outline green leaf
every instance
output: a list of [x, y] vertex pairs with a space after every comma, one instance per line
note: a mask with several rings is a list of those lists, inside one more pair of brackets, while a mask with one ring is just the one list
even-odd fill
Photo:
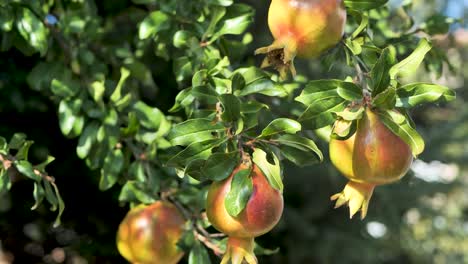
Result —
[[224, 17], [218, 24], [220, 25], [211, 38], [209, 42], [212, 42], [219, 38], [220, 36], [230, 34], [238, 35], [244, 32], [247, 28], [253, 21], [253, 10], [250, 6], [243, 4], [233, 4]]
[[363, 107], [356, 107], [352, 108], [348, 107], [342, 111], [333, 113], [338, 117], [339, 117], [344, 120], [349, 121], [351, 121], [356, 120], [361, 118], [365, 110]]
[[362, 88], [353, 83], [349, 82], [340, 82], [342, 83], [338, 83], [337, 94], [342, 98], [348, 101], [362, 100], [361, 99], [363, 98], [362, 92]]
[[248, 68], [243, 68], [239, 69], [234, 73], [238, 73], [242, 75], [245, 81], [245, 85], [243, 89], [234, 91], [235, 94], [239, 96], [245, 96], [251, 94], [257, 93], [262, 94], [269, 96], [274, 96], [283, 97], [288, 95], [284, 88], [280, 84], [275, 84], [265, 72], [255, 67], [250, 67]]
[[60, 102], [59, 107], [59, 122], [60, 128], [63, 134], [67, 136], [72, 137], [81, 134], [84, 124], [84, 117], [80, 114], [82, 103], [81, 99], [75, 99], [71, 100], [65, 99]]
[[397, 96], [396, 107], [400, 107], [409, 108], [422, 104], [426, 103], [441, 102], [446, 102], [454, 100], [456, 95], [454, 91], [447, 87], [435, 84], [427, 83], [413, 83], [401, 87], [396, 90]]
[[226, 179], [231, 174], [234, 169], [239, 163], [240, 156], [238, 151], [232, 151], [234, 152], [222, 153], [216, 153], [210, 156], [207, 160], [202, 169], [204, 176], [208, 179], [215, 181], [220, 181]]
[[174, 155], [168, 160], [167, 165], [170, 166], [183, 166], [191, 161], [195, 159], [205, 159], [211, 155], [211, 149], [225, 142], [228, 139], [222, 138], [224, 139], [212, 139], [204, 141], [191, 144], [183, 150]]
[[155, 202], [156, 200], [149, 194], [147, 189], [145, 188], [145, 184], [140, 182], [133, 181], [129, 181], [124, 184], [124, 185], [119, 195], [118, 200], [122, 202], [136, 202], [146, 204], [150, 204]]
[[130, 71], [127, 69], [123, 67], [121, 67], [120, 71], [121, 75], [120, 79], [117, 85], [110, 98], [111, 101], [115, 103], [119, 101], [122, 97], [122, 93], [121, 95], [123, 85], [130, 75]]
[[[332, 99], [340, 99], [340, 101], [351, 99], [351, 102], [355, 98], [362, 97], [362, 92], [360, 88], [357, 88], [357, 86], [351, 83], [347, 83], [340, 80], [316, 80], [314, 81], [310, 81], [302, 92], [295, 100], [300, 102], [307, 106], [320, 105], [322, 101], [326, 101]], [[341, 96], [338, 92], [339, 87], [341, 91]]]
[[151, 129], [158, 129], [163, 123], [167, 122], [167, 121], [164, 115], [158, 108], [154, 108], [150, 107], [143, 102], [139, 100], [133, 107], [133, 109], [141, 125], [146, 128]]
[[345, 6], [350, 8], [362, 11], [373, 9], [380, 7], [384, 5], [389, 1], [387, 0], [344, 0], [344, 2]]
[[[337, 120], [334, 125], [333, 128], [332, 133], [330, 137], [334, 139], [342, 140], [346, 140], [353, 136], [355, 133], [357, 129], [357, 120]], [[340, 126], [340, 130], [338, 130], [338, 123]]]
[[7, 142], [5, 138], [4, 137], [0, 137], [0, 154], [2, 154], [6, 155], [8, 153], [9, 147]]
[[178, 93], [178, 94], [175, 99], [175, 103], [169, 111], [171, 113], [177, 112], [178, 111], [185, 107], [189, 106], [194, 100], [194, 98], [191, 93], [192, 88], [187, 88], [189, 89], [185, 89]]
[[202, 86], [193, 87], [192, 90], [192, 96], [199, 100], [208, 104], [214, 104], [219, 101], [218, 100], [218, 94], [215, 89], [205, 85], [200, 85]]
[[286, 146], [294, 148], [303, 152], [304, 153], [310, 153], [314, 155], [314, 160], [309, 161], [315, 163], [316, 163], [317, 159], [319, 162], [323, 161], [323, 155], [319, 148], [317, 146], [314, 141], [308, 138], [299, 136], [300, 135], [283, 135], [274, 140], [277, 142], [282, 146]]
[[199, 181], [204, 181], [206, 178], [202, 169], [206, 162], [204, 159], [196, 159], [189, 162], [184, 171], [184, 175], [187, 176], [189, 176]]
[[42, 179], [41, 176], [35, 173], [31, 163], [25, 160], [17, 160], [13, 162], [17, 170], [23, 175], [37, 182], [38, 182]]
[[48, 155], [46, 159], [46, 160], [39, 164], [33, 167], [36, 169], [40, 171], [44, 171], [46, 166], [53, 162], [55, 159], [55, 157]]
[[298, 122], [294, 120], [286, 118], [279, 118], [274, 120], [262, 130], [262, 132], [259, 138], [264, 137], [268, 137], [276, 134], [283, 133], [294, 134], [301, 130], [301, 124]]
[[299, 118], [299, 120], [304, 127], [310, 129], [316, 129], [324, 127], [333, 124], [335, 121], [335, 117], [333, 113], [340, 112], [344, 110], [348, 106], [349, 102], [343, 100], [342, 98], [332, 97], [318, 103], [310, 106], [303, 112]]
[[253, 185], [252, 180], [250, 176], [251, 172], [251, 169], [245, 169], [237, 172], [233, 177], [231, 183], [230, 189], [225, 198], [224, 203], [226, 210], [231, 216], [236, 217], [243, 211], [252, 194], [253, 190]]
[[40, 19], [31, 11], [27, 8], [18, 8], [17, 11], [16, 25], [19, 32], [24, 39], [35, 49], [40, 52], [41, 56], [43, 56], [46, 54], [48, 47], [48, 29], [44, 25]]
[[399, 77], [403, 77], [408, 76], [414, 73], [424, 59], [425, 55], [431, 50], [432, 46], [426, 38], [422, 38], [419, 43], [416, 49], [406, 58], [400, 62], [395, 65], [391, 67], [389, 72], [391, 79], [395, 79]]
[[33, 195], [35, 202], [35, 203], [31, 208], [31, 210], [35, 210], [39, 207], [43, 200], [45, 196], [45, 191], [40, 182], [35, 182], [34, 185]]
[[44, 180], [43, 182], [45, 193], [45, 197], [47, 201], [51, 204], [51, 206], [50, 210], [52, 211], [56, 211], [58, 207], [58, 200], [52, 188], [52, 185], [50, 181]]
[[8, 170], [2, 169], [0, 169], [0, 194], [4, 192], [9, 190], [11, 187], [11, 183], [10, 178], [8, 174]]
[[124, 157], [122, 151], [119, 149], [115, 149], [108, 153], [104, 160], [103, 166], [101, 170], [101, 176], [99, 184], [99, 189], [103, 191], [111, 188], [117, 181], [121, 171], [122, 171], [124, 163]]
[[228, 122], [237, 121], [240, 117], [241, 103], [239, 99], [236, 95], [230, 94], [223, 94], [219, 96], [219, 99], [221, 103], [223, 108], [223, 112], [221, 116], [222, 120]]
[[66, 98], [74, 96], [78, 92], [80, 88], [79, 84], [75, 81], [71, 80], [63, 80], [53, 79], [51, 85], [51, 91], [56, 95], [61, 97]]
[[383, 112], [379, 113], [381, 119], [385, 126], [398, 136], [410, 146], [414, 157], [423, 152], [425, 146], [423, 138], [420, 135], [412, 126], [411, 128], [410, 122], [407, 120], [400, 124], [394, 121], [389, 111], [393, 110], [387, 110], [387, 112]]
[[99, 128], [99, 123], [95, 121], [88, 123], [85, 128], [78, 141], [78, 146], [77, 144], [76, 152], [79, 158], [83, 159], [86, 158], [91, 150], [92, 146], [96, 140], [96, 136]]
[[255, 242], [254, 249], [254, 254], [257, 255], [264, 255], [268, 256], [269, 255], [273, 255], [279, 253], [280, 248], [272, 249], [268, 249], [264, 248], [258, 244], [256, 243]]
[[174, 145], [186, 146], [191, 144], [197, 142], [213, 139], [214, 137], [212, 133], [224, 130], [226, 128], [220, 123], [214, 123], [213, 120], [205, 118], [200, 118], [198, 119], [191, 119], [178, 124], [174, 125], [167, 137], [170, 142]]
[[193, 247], [190, 252], [188, 262], [190, 264], [202, 264], [200, 263], [207, 264], [211, 264], [211, 260], [210, 259], [207, 251], [205, 247], [197, 240], [195, 240], [195, 243]]
[[21, 160], [26, 160], [28, 159], [28, 155], [30, 147], [32, 146], [34, 142], [29, 140], [26, 140], [23, 144], [18, 150], [15, 156], [16, 159]]
[[155, 11], [151, 13], [142, 21], [142, 22], [139, 27], [139, 38], [142, 39], [146, 39], [165, 29], [169, 28], [169, 18], [166, 14], [161, 11]]
[[[56, 185], [57, 184], [52, 183], [52, 186], [54, 189], [55, 196], [58, 203], [58, 207], [59, 211], [53, 226], [54, 228], [59, 226], [61, 223], [61, 217], [65, 208], [65, 205], [63, 200]], [[47, 196], [47, 191], [46, 193], [46, 198]], [[46, 184], [49, 182], [45, 182]]]
[[25, 142], [27, 137], [26, 134], [22, 133], [15, 133], [10, 140], [9, 145], [8, 143], [8, 148], [16, 150], [22, 147]]
[[14, 13], [11, 6], [7, 5], [8, 6], [1, 6], [0, 11], [0, 30], [7, 32], [12, 30], [14, 21], [15, 19]]
[[396, 101], [396, 89], [392, 87], [390, 87], [384, 91], [380, 93], [374, 98], [372, 100], [372, 105], [381, 109], [392, 109], [395, 107]]
[[372, 96], [375, 97], [380, 93], [387, 89], [390, 84], [390, 77], [389, 73], [390, 69], [396, 62], [396, 58], [395, 49], [389, 47], [382, 50], [382, 54], [372, 69], [370, 73], [371, 78]]
[[267, 153], [261, 149], [255, 147], [253, 154], [253, 161], [261, 170], [264, 174], [271, 186], [276, 189], [282, 192], [284, 187], [282, 180], [281, 174], [281, 170], [279, 160], [274, 153], [271, 152], [273, 159], [274, 164], [269, 163], [267, 159]]

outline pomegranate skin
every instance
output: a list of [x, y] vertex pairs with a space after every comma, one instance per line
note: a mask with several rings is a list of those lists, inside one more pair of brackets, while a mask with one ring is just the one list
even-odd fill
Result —
[[283, 196], [279, 191], [271, 187], [267, 180], [261, 171], [254, 163], [251, 174], [253, 186], [253, 192], [243, 211], [236, 217], [232, 217], [226, 210], [224, 201], [226, 196], [230, 190], [232, 180], [234, 175], [240, 170], [247, 169], [247, 166], [242, 164], [236, 168], [228, 178], [222, 181], [213, 183], [208, 191], [207, 204], [207, 216], [209, 220], [216, 229], [224, 233], [230, 237], [245, 238], [253, 238], [264, 234], [268, 232], [277, 224], [281, 217], [283, 209]]
[[[401, 179], [407, 172], [412, 164], [413, 158], [410, 146], [386, 127], [382, 122], [377, 114], [367, 108], [363, 117], [357, 124], [357, 131], [353, 136], [346, 140], [330, 139], [330, 158], [335, 167], [345, 176], [352, 181], [360, 183], [366, 183], [376, 185], [387, 184]], [[338, 123], [335, 129], [341, 130]]]
[[119, 227], [117, 235], [117, 246], [121, 255], [131, 263], [146, 264], [174, 264], [178, 263], [185, 253], [176, 246], [176, 244], [182, 235], [184, 226], [185, 220], [175, 206], [167, 202], [158, 201], [148, 206], [144, 205], [137, 206], [129, 211]]
[[275, 39], [275, 43], [285, 44], [286, 48], [292, 51], [294, 50], [297, 56], [305, 58], [313, 58], [317, 57], [325, 51], [338, 43], [341, 39], [343, 35], [346, 22], [346, 11], [342, 0], [273, 0], [269, 8], [268, 23], [271, 32]]

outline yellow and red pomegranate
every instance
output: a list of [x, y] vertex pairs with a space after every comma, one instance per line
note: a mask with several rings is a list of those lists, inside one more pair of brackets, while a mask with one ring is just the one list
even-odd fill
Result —
[[185, 220], [176, 207], [168, 202], [158, 201], [148, 206], [144, 205], [138, 206], [130, 210], [119, 226], [117, 237], [117, 246], [121, 255], [131, 263], [144, 264], [176, 264], [183, 257], [184, 252], [179, 249], [176, 244], [182, 235], [184, 228]]
[[261, 67], [265, 67], [271, 65], [276, 67], [283, 76], [290, 70], [294, 76], [295, 72], [293, 61], [296, 56], [304, 58], [316, 58], [328, 49], [336, 45], [341, 39], [343, 35], [346, 22], [346, 11], [342, 0], [272, 0], [269, 10], [268, 19], [268, 24], [271, 32], [274, 38], [274, 42], [269, 46], [255, 50], [257, 54], [262, 53], [268, 54]]
[[222, 181], [213, 183], [210, 188], [208, 193], [206, 210], [208, 219], [216, 229], [228, 236], [228, 241], [226, 253], [223, 258], [221, 264], [234, 263], [243, 263], [244, 260], [249, 264], [256, 264], [257, 260], [253, 252], [254, 242], [254, 238], [268, 232], [277, 224], [281, 217], [283, 209], [283, 197], [281, 192], [271, 187], [263, 172], [253, 163], [250, 175], [253, 185], [253, 191], [244, 209], [235, 217], [231, 216], [225, 208], [225, 198], [231, 188], [231, 183], [234, 176], [238, 171], [250, 168], [245, 164], [240, 164], [232, 173], [228, 178]]
[[[332, 196], [331, 200], [337, 200], [336, 207], [348, 203], [351, 217], [359, 210], [361, 210], [361, 218], [365, 217], [367, 213], [367, 208], [375, 186], [391, 183], [400, 179], [407, 173], [413, 160], [413, 156], [410, 146], [385, 126], [380, 119], [379, 115], [368, 107], [367, 107], [361, 119], [357, 121], [357, 129], [354, 135], [345, 140], [331, 139], [329, 147], [330, 157], [333, 164], [342, 174], [350, 180], [342, 192]], [[342, 122], [336, 121], [334, 129], [337, 133], [345, 128]]]

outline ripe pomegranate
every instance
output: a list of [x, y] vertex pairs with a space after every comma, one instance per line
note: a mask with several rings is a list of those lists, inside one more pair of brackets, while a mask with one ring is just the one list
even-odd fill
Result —
[[293, 62], [295, 56], [306, 58], [316, 58], [326, 50], [336, 45], [341, 39], [343, 35], [346, 22], [346, 11], [342, 0], [272, 0], [269, 10], [268, 19], [269, 28], [275, 40], [270, 46], [264, 47], [256, 50], [256, 54], [265, 53], [268, 55], [263, 62], [261, 67], [275, 66], [283, 77], [289, 69], [294, 76], [295, 70]]
[[[342, 192], [332, 196], [331, 200], [337, 200], [336, 208], [348, 202], [350, 209], [350, 218], [361, 208], [361, 218], [365, 217], [367, 213], [368, 204], [373, 192], [375, 186], [394, 182], [402, 178], [409, 169], [413, 159], [412, 152], [410, 146], [386, 127], [374, 111], [367, 107], [363, 116], [357, 123], [357, 130], [355, 134], [346, 140], [331, 139], [329, 147], [330, 158], [335, 167], [350, 180]], [[337, 133], [345, 128], [342, 122], [336, 121], [334, 129]]]
[[117, 237], [117, 246], [121, 255], [131, 263], [146, 264], [174, 264], [178, 262], [184, 254], [176, 245], [183, 232], [185, 220], [176, 207], [169, 202], [158, 201], [148, 206], [141, 205], [134, 208], [129, 211], [119, 227]]
[[243, 260], [250, 264], [256, 264], [257, 260], [253, 252], [254, 242], [254, 238], [268, 232], [277, 224], [281, 217], [283, 209], [283, 198], [281, 192], [271, 187], [261, 170], [254, 163], [250, 175], [253, 185], [253, 192], [245, 207], [238, 216], [234, 217], [229, 214], [225, 207], [225, 197], [229, 193], [233, 177], [238, 171], [250, 168], [248, 164], [242, 163], [236, 168], [228, 178], [222, 181], [213, 183], [208, 191], [207, 204], [207, 217], [214, 227], [228, 236], [227, 248], [221, 264], [226, 264], [230, 261], [234, 264], [241, 264]]

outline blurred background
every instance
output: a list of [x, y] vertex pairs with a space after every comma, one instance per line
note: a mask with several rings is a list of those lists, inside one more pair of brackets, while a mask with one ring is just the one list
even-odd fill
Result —
[[[280, 224], [270, 233], [256, 240], [266, 248], [280, 248], [279, 254], [259, 258], [260, 263], [282, 264], [323, 263], [468, 263], [468, 88], [465, 83], [468, 77], [468, 68], [464, 64], [468, 59], [468, 22], [461, 22], [451, 27], [449, 35], [438, 36], [433, 42], [444, 49], [453, 68], [443, 65], [440, 74], [429, 73], [422, 67], [415, 75], [410, 77], [411, 81], [428, 81], [445, 85], [457, 91], [457, 100], [447, 105], [431, 105], [417, 108], [411, 113], [426, 142], [426, 149], [413, 166], [411, 171], [401, 182], [376, 189], [367, 218], [362, 221], [357, 218], [349, 220], [347, 208], [334, 209], [328, 197], [342, 189], [347, 181], [326, 161], [322, 164], [301, 168], [288, 163], [284, 171], [286, 208]], [[0, 52], [0, 135], [9, 138], [15, 132], [24, 132], [35, 142], [30, 153], [32, 161], [42, 161], [49, 153], [57, 158], [47, 171], [55, 176], [66, 205], [61, 227], [51, 228], [55, 217], [44, 205], [35, 211], [29, 210], [34, 203], [31, 195], [33, 186], [30, 181], [18, 179], [9, 193], [0, 194], [0, 264], [19, 263], [126, 263], [118, 254], [115, 244], [115, 232], [128, 207], [118, 203], [119, 186], [102, 193], [97, 188], [99, 177], [98, 172], [92, 171], [74, 153], [78, 141], [67, 139], [60, 133], [55, 105], [49, 98], [29, 87], [27, 77], [32, 68], [41, 58], [37, 55], [27, 57], [13, 48], [6, 52]], [[468, 0], [414, 0], [411, 13], [415, 18], [415, 24], [439, 13], [462, 20], [468, 12]], [[255, 24], [249, 29], [254, 39], [245, 62], [258, 64], [260, 58], [253, 58], [253, 49], [270, 44], [272, 40], [266, 24], [268, 6], [265, 1], [243, 0], [256, 8]], [[297, 60], [298, 72], [312, 79], [331, 77], [341, 78], [347, 74], [338, 67], [330, 72], [318, 60], [308, 61]], [[130, 0], [103, 0], [96, 3], [102, 16], [122, 15], [133, 6]], [[390, 0], [389, 5], [394, 8], [390, 15], [393, 23], [398, 23], [398, 8], [405, 0]], [[169, 108], [178, 89], [165, 93], [168, 99], [158, 105], [163, 109]], [[154, 77], [156, 84], [173, 84], [161, 74]], [[318, 142], [322, 150], [327, 154], [327, 142]], [[170, 70], [170, 66], [162, 66], [162, 70]]]

